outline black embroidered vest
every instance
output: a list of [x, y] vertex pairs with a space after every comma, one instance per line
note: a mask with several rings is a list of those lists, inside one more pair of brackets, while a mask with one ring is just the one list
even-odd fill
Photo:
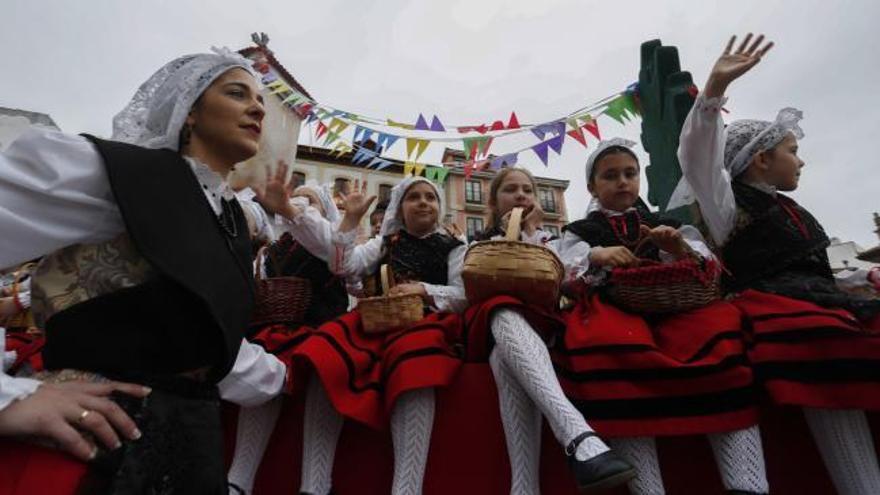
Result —
[[[448, 256], [453, 249], [463, 244], [460, 240], [441, 233], [434, 233], [422, 238], [415, 237], [402, 230], [396, 234], [383, 238], [383, 245], [384, 254], [382, 264], [388, 263], [397, 283], [416, 282], [423, 282], [436, 285], [448, 285]], [[379, 287], [377, 274], [375, 287]]]
[[781, 194], [774, 196], [741, 182], [733, 181], [733, 190], [737, 205], [737, 224], [722, 249], [724, 263], [731, 274], [723, 279], [728, 290], [735, 291], [751, 288], [812, 302], [825, 307], [840, 307], [851, 311], [862, 319], [880, 311], [880, 301], [870, 301], [844, 292], [837, 288], [830, 266], [826, 250], [829, 240], [823, 228], [812, 214], [791, 199]]
[[270, 246], [267, 252], [266, 272], [268, 276], [294, 276], [304, 278], [310, 281], [312, 293], [311, 302], [305, 317], [305, 323], [310, 325], [317, 326], [346, 312], [348, 305], [348, 297], [343, 280], [330, 271], [326, 262], [315, 256], [294, 240], [290, 233], [285, 233], [279, 240]]
[[47, 369], [76, 368], [114, 375], [137, 374], [170, 374], [210, 366], [215, 380], [224, 376], [233, 364], [253, 308], [253, 285], [249, 235], [246, 220], [239, 204], [234, 199], [229, 205], [229, 215], [238, 235], [234, 238], [224, 232], [188, 164], [175, 151], [156, 150], [85, 136], [93, 142], [104, 161], [112, 191], [134, 248], [155, 271], [155, 275], [141, 283], [92, 298], [53, 314], [46, 322], [46, 344], [43, 352]]
[[[634, 208], [619, 216], [610, 217], [601, 211], [593, 211], [585, 218], [566, 225], [562, 230], [572, 232], [593, 247], [600, 247], [624, 246], [633, 251], [637, 246], [641, 235], [640, 229], [643, 224], [652, 228], [664, 225], [676, 228], [681, 227], [681, 222], [668, 218], [664, 218], [649, 211], [640, 200]], [[659, 260], [659, 249], [651, 243], [646, 243], [638, 253], [640, 257]]]

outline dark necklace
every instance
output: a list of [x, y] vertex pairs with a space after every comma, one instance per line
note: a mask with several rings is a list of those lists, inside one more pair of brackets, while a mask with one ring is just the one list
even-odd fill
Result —
[[227, 235], [232, 238], [237, 238], [238, 234], [237, 226], [230, 201], [221, 198], [220, 202], [222, 209], [221, 215], [217, 217], [218, 222]]

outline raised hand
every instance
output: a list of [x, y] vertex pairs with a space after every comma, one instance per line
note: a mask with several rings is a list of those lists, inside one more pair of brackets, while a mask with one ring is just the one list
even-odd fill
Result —
[[356, 180], [353, 188], [348, 194], [338, 191], [343, 201], [342, 208], [345, 212], [344, 216], [339, 228], [340, 232], [347, 232], [356, 228], [372, 204], [378, 198], [374, 195], [367, 196], [367, 181], [361, 182]]
[[297, 212], [290, 203], [290, 199], [294, 190], [293, 177], [287, 178], [288, 166], [284, 161], [279, 160], [275, 173], [269, 176], [264, 187], [255, 191], [257, 200], [268, 212], [280, 215], [291, 220]]
[[717, 60], [712, 69], [704, 90], [706, 97], [713, 97], [722, 96], [729, 84], [747, 72], [761, 61], [762, 57], [775, 45], [772, 41], [765, 42], [763, 33], [752, 41], [753, 34], [749, 33], [734, 51], [737, 36], [732, 36], [722, 54]]
[[614, 246], [612, 247], [596, 247], [591, 249], [589, 257], [590, 263], [600, 266], [615, 267], [624, 267], [637, 266], [640, 260], [627, 248], [623, 246]]

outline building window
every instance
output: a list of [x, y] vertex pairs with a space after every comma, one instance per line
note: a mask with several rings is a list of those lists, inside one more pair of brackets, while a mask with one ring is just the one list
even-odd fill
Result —
[[335, 178], [334, 181], [334, 195], [338, 195], [339, 193], [348, 194], [349, 188], [350, 180], [346, 178]]
[[301, 186], [305, 184], [306, 180], [306, 176], [304, 172], [292, 172], [291, 183], [294, 189]]
[[483, 204], [482, 195], [482, 186], [481, 181], [477, 180], [467, 180], [465, 183], [465, 199], [467, 203]]
[[553, 225], [544, 225], [542, 229], [554, 236], [559, 237], [560, 233], [559, 229], [557, 226]]
[[377, 203], [381, 203], [386, 202], [386, 203], [390, 200], [390, 196], [393, 186], [389, 184], [380, 184], [378, 190], [378, 199]]
[[477, 234], [482, 232], [484, 227], [483, 218], [479, 217], [467, 217], [466, 219], [467, 237], [470, 239], [474, 239]]
[[546, 212], [556, 212], [556, 207], [555, 196], [553, 190], [549, 188], [538, 188], [538, 195], [541, 208]]

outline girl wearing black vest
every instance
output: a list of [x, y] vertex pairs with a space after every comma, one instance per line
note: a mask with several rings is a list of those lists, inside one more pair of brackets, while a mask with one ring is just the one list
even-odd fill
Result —
[[[555, 311], [541, 308], [507, 295], [496, 296], [469, 308], [465, 314], [465, 331], [462, 337], [466, 359], [489, 362], [498, 389], [500, 413], [507, 443], [511, 469], [511, 494], [524, 495], [540, 493], [539, 465], [541, 448], [541, 417], [546, 417], [553, 432], [565, 451], [578, 486], [583, 490], [598, 490], [624, 483], [635, 475], [633, 468], [614, 454], [585, 421], [583, 415], [569, 402], [560, 386], [547, 349], [564, 332], [564, 321]], [[520, 240], [554, 249], [555, 237], [540, 228], [544, 214], [536, 199], [536, 186], [534, 178], [526, 169], [506, 168], [497, 173], [490, 184], [489, 204], [491, 215], [490, 228], [479, 234], [477, 241], [504, 238], [511, 211], [514, 207], [525, 208]]]
[[329, 493], [336, 446], [344, 419], [350, 419], [374, 428], [385, 428], [390, 423], [395, 455], [395, 466], [391, 492], [395, 494], [420, 494], [433, 424], [434, 388], [449, 385], [462, 362], [450, 343], [460, 332], [460, 312], [466, 305], [460, 271], [466, 246], [463, 241], [449, 235], [439, 225], [441, 196], [436, 186], [425, 178], [408, 178], [393, 188], [380, 235], [361, 245], [354, 245], [358, 225], [376, 196], [366, 198], [358, 184], [345, 198], [345, 215], [333, 239], [335, 247], [331, 266], [335, 272], [348, 277], [377, 277], [381, 263], [390, 265], [397, 283], [391, 294], [419, 294], [429, 310], [426, 318], [403, 330], [373, 335], [363, 333], [359, 312], [355, 310], [319, 327], [295, 352], [295, 356], [308, 362], [315, 372], [307, 390], [303, 450], [326, 461], [321, 465], [312, 462], [310, 473], [305, 472], [308, 463], [304, 463], [302, 492], [320, 495]]
[[[303, 381], [295, 378], [304, 375], [297, 370], [293, 355], [299, 345], [308, 338], [313, 329], [345, 313], [349, 302], [344, 280], [330, 271], [328, 263], [333, 250], [331, 234], [341, 220], [339, 213], [328, 186], [303, 185], [293, 191], [294, 216], [291, 221], [282, 218], [276, 227], [285, 233], [267, 248], [263, 261], [263, 277], [294, 276], [308, 280], [311, 287], [311, 299], [303, 321], [272, 324], [253, 329], [249, 340], [261, 346], [285, 363], [290, 377], [285, 392], [289, 394], [301, 393]], [[254, 480], [282, 406], [282, 398], [278, 397], [260, 406], [240, 409], [236, 434], [235, 451], [228, 475], [231, 489], [236, 493], [252, 493]], [[266, 458], [263, 470], [285, 471], [291, 460], [286, 458]], [[303, 480], [308, 476], [310, 463], [320, 462], [320, 458], [303, 452]], [[275, 175], [286, 176], [287, 167], [281, 166]]]
[[629, 485], [633, 494], [663, 494], [664, 490], [653, 437], [660, 435], [708, 434], [725, 487], [733, 493], [764, 493], [768, 491], [754, 401], [752, 395], [752, 373], [746, 362], [739, 313], [731, 304], [719, 301], [695, 310], [669, 315], [642, 315], [623, 311], [607, 299], [602, 287], [611, 268], [632, 266], [639, 262], [634, 251], [643, 238], [652, 240], [637, 255], [657, 261], [672, 262], [687, 256], [682, 240], [707, 263], [715, 262], [697, 229], [651, 213], [639, 198], [640, 168], [631, 141], [617, 138], [599, 143], [586, 164], [586, 180], [593, 199], [586, 218], [567, 225], [558, 251], [571, 276], [568, 282], [577, 302], [566, 316], [567, 326], [563, 341], [553, 349], [554, 361], [564, 390], [598, 432], [609, 439], [610, 445], [637, 468], [638, 476]]
[[781, 193], [796, 190], [804, 163], [798, 155], [798, 140], [804, 136], [798, 124], [802, 112], [792, 108], [781, 109], [775, 121], [737, 120], [725, 128], [720, 111], [728, 85], [757, 64], [773, 43], [762, 45], [763, 35], [751, 43], [751, 33], [734, 51], [734, 37], [716, 63], [681, 132], [679, 157], [685, 178], [679, 186], [677, 198], [684, 204], [692, 193], [698, 202], [704, 219], [730, 273], [725, 281], [727, 289], [738, 296], [732, 300], [748, 320], [753, 345], [748, 353], [758, 379], [773, 403], [803, 407], [808, 424], [839, 494], [880, 494], [880, 472], [871, 435], [863, 410], [880, 410], [880, 299], [845, 293], [839, 285], [878, 287], [877, 272], [860, 271], [833, 275], [826, 252], [829, 240], [820, 223], [802, 206]]
[[[142, 85], [128, 106], [114, 120], [113, 141], [36, 129], [27, 131], [0, 156], [0, 211], [0, 267], [45, 254], [32, 279], [34, 317], [47, 334], [43, 355], [48, 379], [103, 381], [111, 377], [151, 386], [152, 392], [145, 400], [118, 399], [138, 425], [143, 437], [98, 455], [89, 472], [90, 490], [111, 493], [226, 493], [218, 397], [254, 406], [279, 394], [286, 375], [284, 363], [243, 339], [252, 309], [251, 235], [259, 233], [224, 179], [233, 166], [257, 153], [264, 111], [258, 83], [248, 60], [225, 49], [216, 53], [184, 56], [167, 64]], [[64, 480], [79, 482], [87, 465], [57, 461], [50, 476], [32, 476], [41, 466], [20, 464], [13, 477], [54, 485], [48, 491], [60, 494]], [[261, 202], [271, 210], [290, 217], [286, 188], [276, 184], [261, 193]], [[64, 418], [73, 428], [99, 415], [87, 409], [66, 412]], [[11, 447], [12, 459], [23, 459], [22, 447]], [[42, 487], [18, 487], [29, 493], [46, 493]]]

